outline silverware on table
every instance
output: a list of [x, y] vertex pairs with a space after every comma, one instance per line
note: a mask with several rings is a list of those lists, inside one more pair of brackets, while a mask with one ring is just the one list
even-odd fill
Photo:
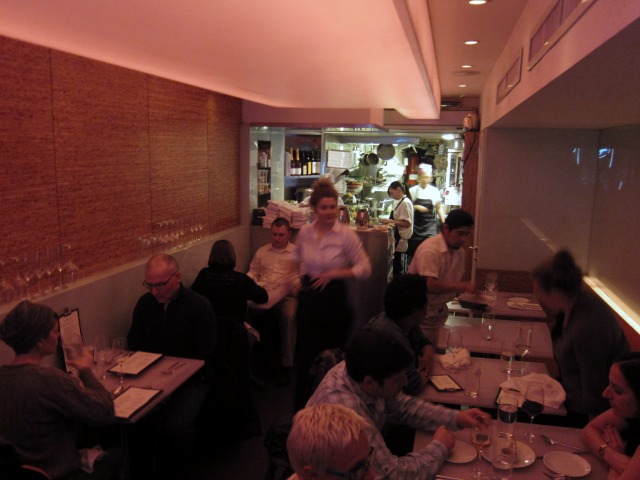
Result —
[[583, 447], [582, 447], [574, 445], [561, 442], [554, 440], [548, 436], [543, 434], [539, 435], [542, 437], [545, 442], [552, 445], [556, 445], [557, 444], [576, 449], [578, 451], [575, 453], [585, 453], [588, 451]]
[[164, 374], [172, 374], [178, 369], [185, 365], [185, 363], [181, 361], [177, 361], [162, 372], [166, 373]]

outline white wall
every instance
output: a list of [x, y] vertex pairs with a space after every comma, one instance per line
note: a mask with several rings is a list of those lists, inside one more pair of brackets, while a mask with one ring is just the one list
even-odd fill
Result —
[[589, 244], [596, 172], [596, 156], [599, 132], [594, 130], [546, 129], [512, 129], [487, 129], [484, 133], [484, 146], [481, 160], [483, 171], [479, 192], [478, 235], [478, 268], [529, 271], [558, 247], [569, 246], [579, 263], [585, 264]]

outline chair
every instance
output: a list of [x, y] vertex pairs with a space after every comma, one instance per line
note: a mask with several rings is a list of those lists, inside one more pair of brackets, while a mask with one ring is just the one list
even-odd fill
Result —
[[43, 470], [37, 467], [29, 465], [21, 465], [16, 473], [16, 475], [12, 477], [16, 480], [52, 480], [50, 476]]

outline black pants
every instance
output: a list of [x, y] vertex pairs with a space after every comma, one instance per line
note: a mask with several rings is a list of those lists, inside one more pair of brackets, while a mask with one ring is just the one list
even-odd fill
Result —
[[347, 296], [346, 284], [342, 281], [334, 281], [327, 285], [323, 291], [310, 288], [310, 280], [305, 277], [298, 298], [298, 304], [296, 316], [298, 324], [295, 360], [296, 374], [296, 379], [294, 405], [296, 410], [304, 407], [308, 399], [309, 394], [307, 390], [309, 370], [316, 356], [325, 349], [337, 348], [344, 349], [347, 338], [353, 318]]

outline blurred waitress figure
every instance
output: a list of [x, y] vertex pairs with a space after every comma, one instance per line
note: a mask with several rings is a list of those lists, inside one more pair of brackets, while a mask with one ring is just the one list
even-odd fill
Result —
[[300, 272], [302, 281], [297, 310], [298, 332], [295, 361], [297, 372], [295, 395], [295, 409], [303, 408], [307, 398], [307, 386], [309, 370], [317, 354], [326, 349], [335, 348], [344, 349], [352, 320], [352, 315], [348, 300], [345, 280], [350, 278], [363, 279], [371, 275], [371, 263], [358, 236], [353, 230], [337, 221], [338, 215], [338, 193], [330, 178], [321, 178], [314, 184], [309, 203], [317, 218], [311, 223], [302, 227], [296, 239], [296, 257], [300, 263]]

